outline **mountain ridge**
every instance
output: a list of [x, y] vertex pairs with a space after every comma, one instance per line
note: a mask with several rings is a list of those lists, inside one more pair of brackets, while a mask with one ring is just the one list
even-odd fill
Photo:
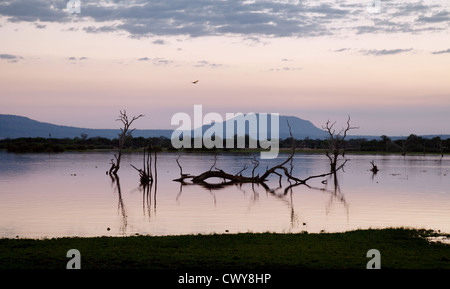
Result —
[[[33, 137], [70, 138], [81, 137], [82, 134], [86, 134], [89, 137], [103, 137], [111, 139], [116, 138], [121, 131], [118, 129], [96, 129], [75, 127], [71, 126], [59, 125], [34, 120], [28, 117], [15, 115], [0, 114], [0, 139], [10, 138]], [[289, 131], [286, 120], [289, 120], [295, 138], [325, 138], [325, 132], [315, 126], [309, 121], [292, 116], [280, 116], [279, 123], [279, 136], [281, 139], [289, 137]], [[133, 137], [164, 137], [171, 138], [174, 130], [168, 129], [137, 129], [133, 131]], [[203, 133], [213, 125], [204, 125], [202, 128]], [[270, 136], [270, 127], [268, 133]]]
[[[110, 139], [116, 139], [121, 129], [101, 129], [83, 128], [42, 122], [23, 116], [7, 114], [0, 114], [0, 139], [28, 137], [59, 138], [70, 138], [81, 137], [84, 133], [89, 137], [104, 137]], [[315, 126], [309, 121], [293, 116], [279, 116], [279, 139], [285, 139], [290, 137], [287, 121], [291, 127], [294, 138], [299, 139], [303, 139], [307, 137], [311, 139], [323, 139], [327, 137], [327, 133], [323, 130]], [[174, 129], [137, 129], [133, 131], [133, 137], [164, 137], [171, 138]], [[381, 136], [359, 135], [348, 135], [347, 139], [364, 138], [369, 140], [373, 139], [377, 139]], [[427, 138], [440, 137], [443, 139], [450, 138], [450, 135], [443, 135], [429, 134], [421, 136]], [[202, 125], [203, 133], [213, 125]], [[407, 136], [388, 136], [392, 139], [407, 138]], [[270, 128], [268, 134], [270, 137]], [[269, 129], [271, 124], [268, 124]]]
[[[10, 138], [31, 137], [72, 138], [79, 137], [83, 134], [87, 134], [90, 137], [103, 137], [111, 139], [116, 138], [120, 132], [120, 129], [96, 129], [75, 127], [71, 126], [59, 125], [38, 121], [24, 116], [0, 114], [0, 139]], [[133, 132], [133, 136], [137, 137], [141, 136], [146, 137], [157, 137], [164, 136], [170, 138], [172, 130], [157, 129], [147, 130], [141, 130], [137, 129]]]

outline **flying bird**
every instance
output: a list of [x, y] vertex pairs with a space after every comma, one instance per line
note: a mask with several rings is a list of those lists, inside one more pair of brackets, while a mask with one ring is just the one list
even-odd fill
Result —
[[198, 80], [196, 80], [192, 82], [192, 84], [196, 84], [200, 81]]

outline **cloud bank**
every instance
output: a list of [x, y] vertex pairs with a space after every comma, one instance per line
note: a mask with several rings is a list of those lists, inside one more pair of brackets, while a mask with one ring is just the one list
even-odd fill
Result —
[[[0, 16], [10, 22], [49, 22], [86, 24], [83, 30], [88, 33], [127, 32], [132, 37], [143, 37], [174, 36], [185, 35], [191, 37], [226, 35], [240, 35], [246, 37], [311, 37], [353, 32], [358, 34], [377, 33], [413, 33], [448, 30], [450, 26], [450, 14], [440, 1], [382, 1], [380, 13], [368, 13], [365, 1], [316, 1], [260, 0], [256, 1], [246, 0], [197, 0], [193, 1], [179, 0], [153, 0], [149, 1], [137, 0], [122, 1], [116, 0], [101, 0], [81, 1], [81, 14], [70, 14], [66, 8], [67, 1], [45, 0], [1, 0], [0, 5]], [[44, 24], [40, 24], [39, 29], [45, 29]], [[161, 39], [155, 44], [164, 44]]]
[[9, 62], [10, 63], [15, 63], [24, 58], [21, 56], [14, 55], [10, 54], [0, 54], [0, 60], [5, 60]]
[[390, 55], [394, 55], [409, 52], [413, 50], [414, 49], [410, 48], [408, 49], [391, 49], [373, 50], [360, 50], [360, 54], [361, 53], [365, 55], [381, 56]]

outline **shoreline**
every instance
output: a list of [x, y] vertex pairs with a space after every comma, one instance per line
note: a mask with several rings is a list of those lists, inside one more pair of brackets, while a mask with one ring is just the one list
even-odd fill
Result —
[[439, 242], [431, 242], [428, 238], [446, 237], [448, 241], [449, 235], [431, 230], [403, 228], [387, 228], [383, 229], [362, 229], [338, 233], [250, 233], [164, 236], [90, 237], [66, 237], [46, 239], [0, 239], [0, 269], [64, 269], [69, 259], [65, 255], [70, 248], [79, 250], [81, 257], [81, 268], [93, 269], [225, 269], [364, 269], [369, 259], [365, 256], [369, 249], [379, 250], [381, 257], [381, 267], [393, 269], [450, 269], [450, 245]]
[[[264, 151], [259, 149], [238, 149], [216, 150], [192, 149], [172, 150], [162, 149], [156, 152], [159, 153], [184, 153], [188, 154], [193, 153], [218, 154], [236, 153], [237, 154], [255, 154]], [[450, 153], [446, 153], [426, 152], [427, 153], [419, 152], [411, 152], [404, 154], [397, 152], [375, 151], [366, 151], [348, 150], [344, 153], [347, 155], [380, 155], [411, 156], [449, 156]], [[0, 152], [5, 152], [15, 154], [47, 154], [70, 153], [105, 153], [118, 151], [118, 149], [97, 149], [75, 150], [65, 150], [61, 152], [9, 152], [4, 148], [0, 148]], [[295, 148], [295, 154], [310, 154], [325, 155], [325, 149], [305, 149]], [[142, 153], [144, 150], [140, 148], [138, 149], [124, 149], [123, 153]], [[290, 153], [291, 149], [289, 148], [280, 148], [279, 151], [280, 154]]]

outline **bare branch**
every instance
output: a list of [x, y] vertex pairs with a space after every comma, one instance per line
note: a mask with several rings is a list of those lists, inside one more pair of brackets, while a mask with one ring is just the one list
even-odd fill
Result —
[[244, 165], [244, 168], [234, 175], [239, 175], [240, 174], [247, 169], [247, 165]]
[[132, 123], [136, 120], [144, 116], [145, 115], [134, 116], [130, 122], [127, 117], [126, 110], [120, 110], [120, 114], [117, 120], [115, 121], [121, 121], [124, 127], [120, 128], [121, 132], [119, 135], [119, 152], [117, 157], [115, 154], [116, 161], [112, 166], [110, 170], [115, 176], [120, 168], [120, 163], [121, 159], [122, 151], [123, 148], [127, 137], [131, 136], [131, 134], [134, 130], [135, 129], [129, 130], [129, 129]]
[[215, 157], [214, 162], [209, 171], [210, 171], [215, 167], [217, 160], [217, 154], [215, 154]]
[[345, 152], [346, 150], [344, 141], [347, 136], [347, 134], [350, 130], [360, 128], [358, 127], [353, 127], [349, 124], [351, 119], [349, 115], [347, 121], [347, 127], [343, 128], [336, 134], [336, 132], [333, 128], [336, 122], [331, 123], [328, 119], [323, 129], [326, 130], [329, 136], [328, 142], [329, 146], [325, 153], [330, 162], [330, 171], [336, 171], [337, 163], [339, 159], [339, 156], [345, 157]]
[[179, 162], [180, 155], [179, 157], [178, 155], [178, 158], [176, 160], [178, 166], [180, 170], [180, 176], [183, 176], [183, 173], [182, 168]]
[[[335, 173], [343, 168], [347, 161], [346, 159], [341, 165], [326, 173], [310, 176], [304, 179], [298, 178], [292, 175], [293, 169], [293, 157], [295, 153], [295, 141], [292, 135], [291, 128], [288, 121], [289, 132], [292, 138], [292, 147], [291, 154], [284, 161], [277, 165], [270, 167], [272, 168], [267, 167], [265, 172], [260, 177], [259, 174], [255, 177], [255, 170], [259, 165], [259, 161], [254, 157], [250, 160], [253, 165], [252, 173], [251, 177], [242, 176], [242, 172], [247, 169], [247, 165], [236, 174], [230, 174], [219, 169], [215, 171], [211, 169], [215, 167], [216, 161], [216, 157], [214, 164], [209, 170], [197, 175], [182, 174], [182, 168], [177, 157], [176, 161], [180, 169], [180, 173], [181, 177], [175, 180], [184, 183], [184, 179], [191, 179], [193, 184], [198, 184], [210, 188], [221, 188], [226, 185], [249, 183], [255, 184], [253, 183], [261, 184], [264, 188], [269, 189], [265, 183], [272, 174], [279, 176], [279, 183], [281, 188], [282, 174], [283, 172], [291, 186], [306, 184], [307, 181], [311, 179], [327, 176]], [[336, 159], [339, 152], [339, 138], [337, 138], [333, 129], [334, 123], [332, 124], [328, 121], [326, 125], [326, 128], [330, 135], [330, 140], [333, 141], [333, 147], [332, 155], [327, 150], [327, 156], [329, 156], [330, 160]], [[210, 184], [206, 181], [210, 178], [220, 178], [224, 180], [222, 184]], [[345, 132], [352, 128], [348, 122], [347, 128], [342, 132]], [[290, 162], [290, 169], [285, 165]], [[294, 184], [291, 183], [292, 180]]]
[[251, 161], [253, 165], [254, 163], [254, 166], [252, 170], [252, 177], [254, 177], [254, 173], [256, 169], [259, 165], [259, 161], [255, 159], [257, 158], [254, 156], [254, 157]]
[[375, 174], [379, 171], [378, 167], [374, 164], [374, 161], [370, 161], [370, 162], [372, 166], [372, 167], [371, 171]]

